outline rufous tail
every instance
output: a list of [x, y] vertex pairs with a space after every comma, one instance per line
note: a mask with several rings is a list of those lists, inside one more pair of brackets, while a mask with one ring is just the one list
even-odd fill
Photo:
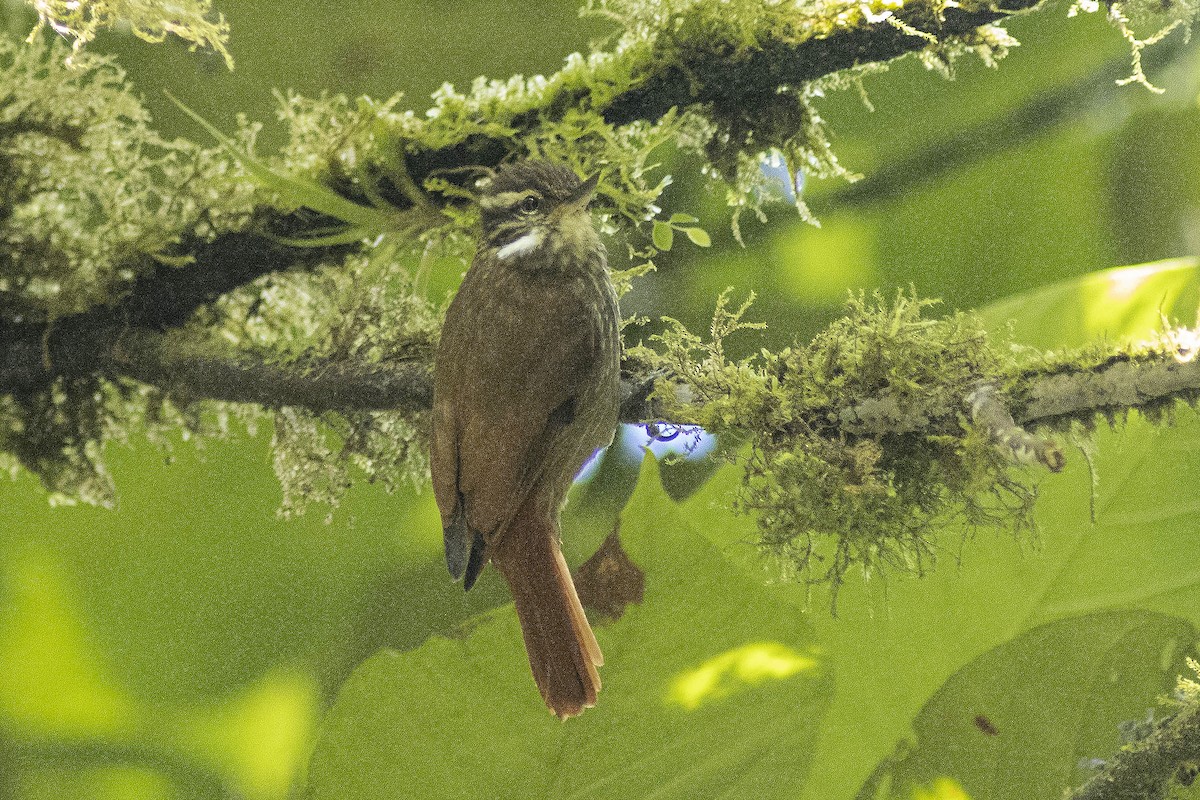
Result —
[[579, 715], [584, 709], [595, 705], [601, 683], [597, 668], [603, 664], [603, 656], [586, 617], [559, 546], [556, 516], [531, 500], [525, 504], [493, 546], [491, 557], [506, 581], [513, 596], [533, 676], [546, 705], [561, 719]]

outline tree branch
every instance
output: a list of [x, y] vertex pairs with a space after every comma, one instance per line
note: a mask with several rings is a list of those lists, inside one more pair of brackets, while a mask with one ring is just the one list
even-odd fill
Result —
[[254, 357], [220, 357], [201, 352], [191, 352], [164, 336], [143, 331], [128, 331], [120, 337], [106, 364], [114, 373], [160, 387], [168, 393], [188, 397], [215, 398], [231, 402], [252, 403], [270, 408], [286, 406], [301, 407], [316, 413], [328, 411], [401, 409], [415, 411], [430, 409], [432, 402], [431, 363], [415, 360], [376, 364], [315, 363], [285, 367], [268, 363]]
[[[251, 355], [217, 355], [207, 346], [186, 347], [164, 333], [127, 327], [94, 330], [87, 347], [77, 345], [70, 362], [51, 371], [71, 378], [97, 372], [109, 378], [125, 377], [141, 381], [184, 399], [203, 399], [256, 404], [270, 408], [299, 407], [318, 413], [326, 411], [428, 411], [432, 402], [432, 363], [418, 359], [379, 363], [333, 363], [313, 361], [290, 365], [272, 364]], [[1046, 425], [1060, 429], [1066, 421], [1153, 407], [1179, 399], [1190, 403], [1200, 396], [1200, 359], [1181, 360], [1174, 354], [1155, 353], [1142, 356], [1119, 355], [1094, 369], [1024, 375], [1015, 394], [1024, 398], [1006, 409], [992, 393], [968, 395], [962, 401], [978, 422], [1014, 448], [1033, 446], [1036, 459], [1054, 469], [1055, 454], [1018, 435], [1019, 427]], [[896, 399], [885, 395], [865, 399], [838, 414], [838, 428], [848, 435], [874, 437], [912, 433], [934, 425], [935, 419], [913, 419]], [[623, 369], [621, 422], [632, 423], [661, 420], [661, 408], [651, 395], [656, 382], [681, 383], [675, 375], [648, 372], [638, 364], [627, 362]], [[40, 382], [46, 374], [40, 367], [31, 373], [24, 368], [31, 362], [41, 363], [37, 341], [8, 347], [6, 354], [19, 354], [15, 365], [0, 361], [0, 384], [19, 389], [27, 381]], [[693, 424], [696, 419], [668, 419], [677, 424]], [[948, 418], [960, 413], [960, 408], [946, 408]]]
[[802, 84], [867, 63], [885, 62], [928, 47], [930, 40], [911, 31], [928, 32], [938, 37], [962, 35], [1039, 4], [1040, 0], [1012, 0], [996, 3], [993, 9], [967, 10], [946, 6], [941, 17], [922, 3], [905, 4], [894, 19], [868, 23], [796, 44], [778, 40], [760, 40], [760, 48], [740, 64], [703, 57], [674, 64], [637, 82], [635, 88], [614, 98], [602, 111], [606, 119], [616, 124], [660, 117], [673, 107], [682, 108], [695, 103], [712, 103], [724, 107], [753, 108], [746, 98], [768, 98], [777, 94], [780, 87]]
[[1161, 354], [1142, 359], [1126, 356], [1117, 357], [1093, 371], [1080, 371], [1040, 376], [1028, 386], [1028, 402], [1017, 416], [1022, 424], [1051, 424], [1064, 419], [1090, 417], [1098, 413], [1117, 414], [1129, 409], [1151, 407], [1176, 398], [1193, 403], [1200, 395], [1200, 359], [1181, 360], [1173, 355]]
[[[74, 378], [114, 369], [112, 365], [118, 339], [128, 330], [150, 332], [166, 330], [182, 325], [198, 308], [266, 274], [287, 269], [306, 269], [348, 248], [289, 248], [260, 233], [227, 234], [209, 243], [196, 245], [192, 255], [194, 260], [185, 267], [159, 265], [134, 283], [129, 292], [115, 305], [98, 307], [49, 322], [7, 322], [0, 318], [0, 386], [7, 390], [31, 390], [48, 385], [56, 377]], [[264, 216], [263, 227], [271, 225]]]
[[[612, 95], [604, 82], [584, 90], [566, 89], [547, 98], [543, 104], [516, 117], [512, 125], [520, 131], [530, 129], [542, 119], [561, 119], [568, 110], [582, 107], [598, 109], [607, 122], [616, 125], [658, 120], [673, 109], [706, 104], [743, 110], [744, 115], [769, 113], [781, 89], [802, 84], [865, 64], [886, 62], [929, 47], [929, 40], [911, 31], [926, 31], [938, 36], [960, 36], [1011, 15], [1034, 8], [1041, 0], [1006, 0], [991, 8], [971, 11], [945, 6], [940, 19], [930, 6], [920, 3], [905, 4], [894, 19], [865, 23], [798, 43], [766, 38], [757, 41], [758, 49], [746, 59], [735, 60], [697, 51], [689, 57], [650, 60], [653, 69], [632, 75], [632, 88]], [[508, 142], [495, 138], [474, 134], [455, 144], [436, 149], [418, 149], [405, 155], [408, 173], [419, 184], [431, 174], [470, 165], [495, 166], [510, 151]]]

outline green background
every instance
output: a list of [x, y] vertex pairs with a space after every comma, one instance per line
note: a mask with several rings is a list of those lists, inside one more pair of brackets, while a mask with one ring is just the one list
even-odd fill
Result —
[[[447, 580], [432, 495], [357, 485], [339, 509], [282, 522], [266, 426], [219, 441], [154, 444], [136, 437], [106, 453], [121, 496], [116, 510], [51, 506], [28, 474], [0, 483], [0, 798], [348, 797], [851, 797], [859, 790], [898, 797], [1051, 797], [1087, 776], [1078, 762], [1114, 751], [1119, 721], [1143, 718], [1195, 648], [1200, 578], [1196, 568], [1200, 420], [1181, 408], [1173, 426], [1152, 426], [1139, 418], [1097, 432], [1096, 524], [1090, 522], [1091, 479], [1078, 450], [1061, 475], [1041, 476], [1036, 543], [985, 531], [960, 547], [960, 533], [946, 530], [935, 575], [847, 583], [833, 619], [826, 599], [779, 582], [745, 544], [755, 522], [728, 511], [737, 471], [727, 466], [691, 495], [679, 470], [614, 457], [573, 499], [567, 522], [567, 560], [576, 565], [593, 551], [620, 511], [623, 542], [647, 576], [646, 602], [598, 634], [607, 657], [600, 707], [565, 725], [542, 713], [503, 588], [490, 571], [469, 596]], [[736, 340], [744, 352], [806, 338], [838, 314], [847, 289], [909, 287], [958, 309], [993, 305], [988, 324], [1021, 342], [1047, 348], [1149, 333], [1162, 310], [1191, 323], [1200, 293], [1192, 262], [1084, 277], [1101, 269], [1193, 254], [1196, 234], [1197, 54], [1168, 39], [1150, 76], [1168, 91], [1162, 96], [1111, 82], [1127, 73], [1128, 47], [1098, 14], [1068, 19], [1062, 4], [1010, 23], [1021, 45], [995, 71], [968, 57], [947, 82], [911, 58], [863, 81], [874, 112], [850, 89], [819, 102], [843, 164], [867, 176], [857, 189], [832, 180], [805, 187], [822, 227], [805, 226], [786, 205], [772, 209], [767, 225], [743, 218], [746, 248], [733, 243], [722, 191], [706, 185], [689, 155], [662, 154], [675, 180], [663, 207], [700, 217], [715, 245], [702, 251], [681, 238], [626, 300], [625, 312], [674, 316], [703, 331], [721, 289], [759, 293], [751, 315], [770, 327]], [[574, 3], [389, 3], [243, 2], [220, 3], [233, 28], [234, 73], [214, 56], [107, 34], [96, 49], [116, 54], [165, 132], [202, 140], [203, 134], [162, 96], [163, 87], [227, 131], [239, 112], [264, 122], [263, 151], [281, 142], [271, 89], [386, 96], [402, 90], [418, 112], [440, 82], [554, 71], [564, 56], [611, 32], [600, 20], [578, 18]], [[8, 4], [8, 29], [21, 36], [32, 20]], [[452, 265], [436, 278], [439, 291], [457, 283]]]

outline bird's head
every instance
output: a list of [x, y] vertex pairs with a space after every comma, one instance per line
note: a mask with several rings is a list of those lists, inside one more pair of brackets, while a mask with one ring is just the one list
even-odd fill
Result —
[[564, 165], [541, 160], [528, 160], [502, 166], [485, 188], [480, 198], [483, 239], [481, 247], [499, 261], [523, 270], [561, 269], [566, 270], [590, 264], [595, 253], [604, 253], [587, 206], [597, 186], [598, 174], [583, 181]]

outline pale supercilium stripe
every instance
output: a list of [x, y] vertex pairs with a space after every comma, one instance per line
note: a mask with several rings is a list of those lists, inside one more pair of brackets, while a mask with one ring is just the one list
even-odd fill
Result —
[[525, 191], [514, 191], [504, 192], [490, 196], [485, 196], [480, 200], [480, 204], [483, 209], [490, 210], [502, 208], [514, 208], [527, 196], [535, 196], [540, 197], [540, 193]]

